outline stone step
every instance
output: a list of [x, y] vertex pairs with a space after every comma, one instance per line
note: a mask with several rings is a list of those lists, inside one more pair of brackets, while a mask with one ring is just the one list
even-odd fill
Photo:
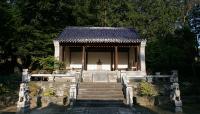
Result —
[[122, 101], [125, 99], [122, 97], [92, 97], [88, 96], [90, 97], [84, 97], [86, 96], [83, 97], [79, 96], [78, 95], [77, 100], [97, 100], [102, 101], [111, 100], [116, 101], [120, 100]]
[[89, 100], [85, 99], [87, 100], [77, 100], [75, 104], [75, 106], [88, 107], [125, 107], [126, 106], [123, 102], [123, 100], [105, 100], [107, 99], [103, 100]]
[[121, 91], [112, 91], [114, 90], [108, 91], [86, 91], [82, 90], [78, 92], [79, 95], [83, 94], [92, 95], [99, 95], [103, 94], [106, 95], [119, 94], [123, 94], [123, 92]]
[[122, 88], [79, 88], [79, 91], [104, 91], [102, 92], [107, 91], [122, 91]]
[[96, 83], [92, 82], [83, 82], [78, 85], [121, 85], [121, 83], [117, 83], [105, 82], [94, 82]]
[[79, 94], [78, 97], [86, 97], [97, 98], [101, 98], [110, 97], [111, 98], [120, 97], [124, 98], [123, 94], [101, 94], [97, 95], [89, 94]]
[[79, 85], [80, 88], [122, 88], [122, 85]]
[[[83, 105], [100, 105], [111, 105], [109, 104], [116, 105], [123, 104], [124, 97], [122, 89], [122, 87], [121, 83], [80, 83], [79, 86], [77, 100], [78, 102], [83, 101], [84, 101]], [[112, 102], [107, 103], [107, 101], [117, 101], [110, 103]], [[83, 102], [79, 103], [77, 104], [83, 104], [81, 103]], [[86, 101], [90, 101], [91, 102], [86, 102]], [[97, 101], [99, 102], [96, 102]], [[116, 103], [117, 102], [119, 103]]]

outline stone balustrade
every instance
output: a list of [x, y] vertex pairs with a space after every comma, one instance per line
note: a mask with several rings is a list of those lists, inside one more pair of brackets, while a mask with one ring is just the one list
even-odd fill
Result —
[[178, 72], [175, 70], [174, 69], [171, 73], [173, 74], [169, 75], [161, 75], [160, 72], [156, 72], [156, 74], [154, 75], [148, 75], [146, 78], [147, 81], [151, 83], [158, 83], [163, 82], [168, 83], [170, 84], [170, 88], [169, 86], [171, 92], [170, 93], [170, 99], [175, 106], [175, 112], [182, 112], [182, 101], [180, 95], [181, 95], [180, 92], [178, 80]]
[[77, 82], [80, 76], [80, 73], [79, 73], [72, 71], [68, 71], [70, 72], [67, 72], [63, 74], [57, 73], [55, 72], [51, 74], [29, 74], [30, 81], [42, 81], [57, 82]]
[[83, 71], [83, 77], [82, 75], [83, 82], [117, 82], [118, 80], [119, 78], [120, 80], [120, 71]]
[[30, 99], [29, 92], [29, 88], [27, 84], [28, 83], [21, 83], [20, 86], [19, 94], [19, 98], [17, 104], [17, 109], [19, 113], [26, 113], [30, 111]]
[[133, 104], [133, 99], [132, 98], [133, 94], [133, 90], [131, 85], [129, 85], [129, 80], [125, 71], [120, 73], [122, 74], [121, 75], [122, 79], [121, 80], [123, 85], [123, 89], [125, 94], [126, 100], [126, 104], [130, 106], [134, 105]]

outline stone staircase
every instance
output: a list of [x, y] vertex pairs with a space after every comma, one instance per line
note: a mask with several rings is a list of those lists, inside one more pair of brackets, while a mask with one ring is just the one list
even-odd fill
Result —
[[124, 105], [123, 100], [124, 102], [124, 97], [122, 89], [122, 87], [121, 83], [113, 83], [101, 82], [95, 83], [89, 82], [85, 83], [87, 82], [83, 83], [80, 83], [79, 86], [77, 100], [75, 104], [79, 106], [122, 106]]

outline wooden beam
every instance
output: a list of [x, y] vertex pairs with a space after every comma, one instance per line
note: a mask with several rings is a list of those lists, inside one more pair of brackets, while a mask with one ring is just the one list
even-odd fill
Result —
[[[123, 47], [130, 47], [134, 46], [135, 47], [140, 44], [140, 42], [130, 43], [66, 43], [62, 42], [61, 45], [61, 46], [74, 47], [81, 47], [85, 46], [90, 47], [116, 47], [114, 46]], [[77, 45], [74, 45], [75, 44]]]

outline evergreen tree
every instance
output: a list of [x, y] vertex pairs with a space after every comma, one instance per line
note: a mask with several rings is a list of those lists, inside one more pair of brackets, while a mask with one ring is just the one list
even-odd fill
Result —
[[[149, 69], [156, 70], [168, 70], [174, 68], [181, 68], [178, 66], [189, 64], [193, 59], [193, 55], [187, 58], [186, 54], [193, 54], [192, 48], [194, 42], [190, 41], [186, 42], [188, 40], [185, 36], [186, 34], [190, 34], [188, 37], [192, 39], [193, 37], [185, 28], [181, 32], [177, 32], [175, 25], [176, 21], [184, 22], [186, 13], [190, 9], [188, 4], [182, 0], [0, 0], [0, 50], [4, 58], [12, 58], [14, 64], [16, 64], [15, 60], [20, 57], [23, 62], [23, 66], [27, 68], [29, 66], [32, 57], [46, 57], [49, 55], [53, 55], [53, 47], [52, 40], [57, 37], [60, 32], [67, 26], [98, 26], [121, 27], [128, 27], [135, 28], [139, 33], [141, 37], [148, 39], [147, 50], [147, 65]], [[182, 47], [188, 52], [182, 52]], [[181, 61], [177, 60], [181, 57]], [[188, 62], [184, 62], [186, 58]], [[181, 45], [176, 45], [181, 42]]]
[[189, 14], [188, 19], [190, 27], [192, 32], [196, 34], [197, 38], [198, 45], [199, 47], [198, 48], [200, 49], [200, 4], [196, 4], [192, 9]]

